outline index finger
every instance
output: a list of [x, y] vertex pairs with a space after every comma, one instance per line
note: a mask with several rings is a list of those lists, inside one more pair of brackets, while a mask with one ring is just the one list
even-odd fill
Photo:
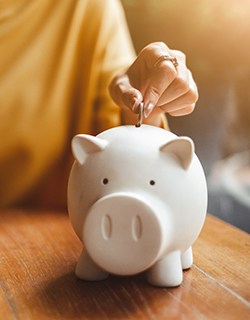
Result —
[[169, 85], [173, 82], [177, 75], [178, 67], [178, 62], [179, 56], [175, 50], [170, 50], [165, 43], [159, 42], [153, 44], [150, 49], [144, 52], [145, 56], [144, 58], [147, 66], [148, 74], [146, 86], [143, 92], [144, 106], [144, 113], [146, 117], [148, 116], [153, 109], [157, 104], [160, 98]]

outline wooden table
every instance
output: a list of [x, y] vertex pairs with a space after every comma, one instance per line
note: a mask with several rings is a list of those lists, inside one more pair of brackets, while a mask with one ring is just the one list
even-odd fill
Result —
[[91, 283], [75, 279], [74, 268], [81, 250], [81, 244], [74, 234], [66, 214], [57, 212], [37, 212], [14, 210], [0, 212], [0, 247], [1, 251], [0, 272], [0, 320], [17, 319], [25, 320], [32, 319], [117, 319], [214, 319], [250, 319], [250, 285], [249, 270], [250, 266], [249, 235], [209, 215], [204, 228], [194, 247], [194, 264], [192, 268], [184, 273], [184, 281], [180, 287], [170, 289], [153, 287], [148, 285], [143, 274], [128, 278], [112, 277], [104, 281]]

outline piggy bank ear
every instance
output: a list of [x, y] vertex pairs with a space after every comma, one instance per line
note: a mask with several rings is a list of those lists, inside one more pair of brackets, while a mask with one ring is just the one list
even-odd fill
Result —
[[97, 152], [99, 152], [105, 149], [108, 143], [108, 141], [99, 138], [94, 136], [84, 134], [80, 134], [75, 136], [72, 140], [72, 150], [74, 157], [79, 164], [83, 165], [87, 157], [91, 154]]
[[186, 137], [180, 137], [168, 142], [161, 147], [160, 146], [160, 151], [165, 153], [169, 153], [173, 155], [177, 158], [181, 165], [185, 171], [189, 166], [192, 161], [194, 153], [194, 144], [192, 140], [190, 138]]

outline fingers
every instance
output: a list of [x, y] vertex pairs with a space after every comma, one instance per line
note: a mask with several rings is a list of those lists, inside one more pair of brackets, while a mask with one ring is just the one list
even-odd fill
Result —
[[184, 94], [177, 96], [177, 98], [171, 100], [167, 100], [167, 103], [164, 104], [159, 106], [162, 111], [166, 113], [168, 113], [173, 116], [180, 116], [185, 115], [191, 113], [194, 109], [199, 96], [198, 93], [197, 87], [193, 79], [192, 75], [190, 71], [188, 71], [189, 78], [188, 80], [188, 84], [187, 88], [183, 88], [183, 90]]
[[153, 109], [158, 103], [158, 102], [163, 95], [166, 90], [169, 86], [174, 80], [176, 76], [176, 72], [173, 66], [170, 66], [169, 64], [165, 63], [155, 71], [152, 74], [143, 95], [144, 99], [144, 104], [145, 116], [147, 116], [151, 113]]
[[[163, 112], [170, 112], [175, 115], [183, 115], [192, 111], [198, 98], [198, 94], [196, 86], [193, 80], [191, 72], [186, 68], [186, 58], [184, 54], [177, 50], [171, 50], [163, 44], [157, 43], [155, 48], [151, 54], [147, 56], [147, 60], [151, 59], [157, 62], [152, 66], [151, 62], [151, 70], [145, 91], [143, 92], [144, 106], [144, 113], [146, 117], [154, 110], [155, 111], [160, 105]], [[174, 61], [164, 60], [165, 55], [166, 56], [174, 57], [178, 63], [177, 67]]]
[[120, 107], [124, 108], [128, 108], [132, 110], [133, 112], [137, 112], [137, 110], [139, 106], [142, 101], [142, 96], [141, 92], [132, 86], [131, 85], [128, 77], [126, 74], [122, 75], [121, 75], [114, 78], [109, 87], [109, 90], [112, 98]]
[[157, 105], [159, 106], [163, 104], [166, 104], [176, 99], [184, 94], [189, 91], [190, 79], [191, 81], [192, 75], [190, 75], [190, 71], [186, 68], [185, 60], [185, 55], [181, 53], [180, 52], [178, 59], [178, 63], [177, 72], [175, 77], [172, 82], [168, 85], [158, 101]]
[[181, 52], [176, 50], [170, 50], [172, 56], [176, 57], [179, 65], [177, 68], [177, 72], [176, 76], [172, 82], [168, 85], [166, 89], [162, 94], [157, 104], [156, 108], [159, 107], [163, 112], [168, 113], [173, 116], [181, 116], [186, 115], [193, 112], [196, 103], [198, 99], [198, 90], [194, 80], [192, 74], [186, 66], [186, 59], [185, 55]]
[[123, 108], [127, 107], [137, 114], [140, 103], [144, 101], [144, 114], [147, 118], [150, 114], [167, 113], [176, 116], [187, 114], [193, 111], [195, 104], [198, 99], [198, 93], [197, 88], [191, 73], [187, 68], [185, 55], [181, 52], [176, 50], [171, 50], [162, 42], [151, 44], [144, 48], [139, 54], [134, 62], [125, 73], [114, 78], [109, 88], [112, 98], [119, 106]]
[[166, 90], [175, 79], [177, 75], [177, 71], [175, 66], [173, 62], [164, 57], [172, 57], [171, 52], [165, 44], [161, 43], [156, 43], [149, 48], [144, 54], [147, 66], [146, 75], [147, 81], [143, 92], [144, 106], [144, 112], [146, 117], [150, 114], [155, 107]]
[[179, 109], [175, 109], [173, 112], [169, 112], [169, 113], [171, 116], [175, 116], [175, 117], [187, 115], [193, 112], [195, 107], [195, 104], [191, 104], [193, 105], [190, 105], [183, 107]]

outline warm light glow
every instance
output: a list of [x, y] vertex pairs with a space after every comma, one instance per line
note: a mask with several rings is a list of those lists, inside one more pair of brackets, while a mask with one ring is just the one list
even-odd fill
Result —
[[211, 76], [216, 72], [217, 76], [227, 76], [241, 77], [245, 72], [249, 72], [250, 66], [250, 1], [238, 0], [191, 0], [187, 1], [177, 0], [123, 0], [132, 36], [135, 42], [136, 49], [140, 49], [146, 44], [152, 41], [162, 40], [169, 44], [172, 48], [177, 48], [184, 51], [187, 55], [189, 60], [189, 64], [195, 72], [206, 74], [207, 77]]

